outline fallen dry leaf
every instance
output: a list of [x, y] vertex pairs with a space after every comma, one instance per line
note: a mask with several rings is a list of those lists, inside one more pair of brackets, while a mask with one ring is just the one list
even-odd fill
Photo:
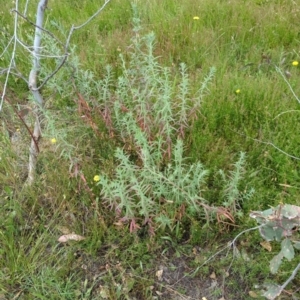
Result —
[[75, 234], [65, 234], [67, 235], [63, 235], [59, 237], [57, 241], [61, 243], [65, 243], [71, 240], [78, 241], [84, 240], [85, 238], [85, 237]]
[[100, 285], [100, 289], [99, 294], [102, 299], [108, 299], [109, 295], [108, 297], [109, 292], [108, 294], [108, 288], [105, 286]]
[[258, 295], [253, 291], [249, 291], [248, 293], [251, 298], [258, 298]]
[[212, 279], [216, 279], [216, 275], [214, 271], [209, 277]]
[[162, 276], [163, 272], [163, 269], [159, 270], [156, 272], [156, 275], [159, 281], [162, 281], [163, 280]]
[[229, 272], [224, 270], [224, 275], [225, 277], [229, 277], [230, 273], [229, 275]]
[[260, 241], [260, 245], [265, 249], [270, 252], [272, 251], [272, 247], [270, 243], [271, 242], [266, 241], [262, 241], [261, 243]]

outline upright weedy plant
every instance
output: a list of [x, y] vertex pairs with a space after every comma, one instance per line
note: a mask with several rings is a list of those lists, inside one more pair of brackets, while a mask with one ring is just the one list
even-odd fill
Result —
[[105, 122], [110, 125], [110, 131], [113, 136], [117, 136], [123, 144], [114, 152], [117, 163], [114, 174], [110, 176], [101, 173], [98, 183], [101, 187], [101, 197], [122, 216], [124, 220], [131, 220], [131, 231], [138, 227], [138, 220], [150, 224], [154, 222], [163, 228], [168, 227], [172, 230], [174, 225], [186, 212], [193, 214], [203, 214], [208, 222], [212, 212], [221, 213], [231, 219], [230, 213], [225, 209], [210, 207], [206, 202], [203, 196], [205, 181], [208, 172], [201, 163], [187, 164], [184, 155], [184, 138], [187, 130], [197, 115], [202, 99], [215, 72], [212, 67], [197, 92], [193, 95], [186, 65], [182, 63], [179, 67], [180, 75], [173, 74], [169, 68], [161, 66], [154, 54], [154, 47], [155, 37], [153, 33], [144, 36], [140, 36], [140, 22], [136, 14], [133, 20], [134, 25], [132, 42], [127, 60], [120, 54], [123, 74], [118, 78], [117, 83], [113, 86], [111, 68], [107, 67], [107, 77], [97, 83], [98, 90], [102, 92], [102, 102]]
[[239, 159], [235, 162], [233, 170], [229, 172], [229, 176], [227, 176], [223, 170], [220, 170], [219, 173], [223, 179], [224, 185], [223, 195], [224, 199], [223, 204], [225, 208], [227, 208], [235, 215], [242, 217], [243, 213], [241, 207], [241, 202], [250, 198], [251, 198], [254, 193], [254, 189], [252, 187], [247, 193], [241, 193], [239, 188], [240, 182], [243, 177], [245, 170], [246, 156], [244, 152], [241, 152]]

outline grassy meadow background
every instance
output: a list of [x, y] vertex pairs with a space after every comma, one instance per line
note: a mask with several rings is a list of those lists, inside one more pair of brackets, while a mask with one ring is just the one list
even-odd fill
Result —
[[[203, 299], [251, 299], [255, 296], [259, 297], [259, 290], [264, 282], [284, 283], [297, 264], [294, 260], [284, 263], [276, 275], [270, 275], [269, 262], [280, 249], [279, 243], [272, 242], [272, 251], [268, 252], [259, 244], [263, 240], [255, 230], [245, 234], [237, 241], [239, 256], [221, 254], [202, 266], [205, 261], [232, 240], [240, 232], [257, 224], [248, 216], [252, 210], [263, 210], [281, 203], [299, 205], [299, 171], [300, 147], [298, 129], [300, 101], [293, 94], [300, 96], [299, 78], [300, 68], [295, 62], [300, 62], [300, 6], [293, 0], [230, 0], [142, 0], [138, 1], [112, 0], [97, 18], [80, 30], [75, 32], [71, 40], [72, 54], [77, 60], [81, 70], [93, 72], [95, 78], [103, 79], [107, 63], [112, 66], [115, 81], [122, 73], [121, 53], [127, 60], [133, 34], [133, 17], [132, 2], [137, 5], [142, 28], [139, 35], [153, 31], [156, 37], [154, 52], [160, 64], [169, 68], [176, 78], [181, 63], [186, 63], [194, 92], [198, 90], [211, 67], [216, 67], [216, 73], [202, 102], [198, 118], [189, 129], [184, 140], [186, 158], [189, 163], [200, 161], [209, 172], [205, 194], [207, 202], [212, 205], [221, 206], [224, 200], [218, 170], [231, 171], [241, 152], [246, 152], [245, 172], [239, 186], [241, 192], [254, 188], [255, 192], [249, 201], [243, 201], [238, 208], [241, 213], [231, 226], [216, 221], [207, 225], [205, 220], [190, 216], [184, 218], [174, 231], [158, 229], [153, 237], [143, 226], [135, 233], [130, 233], [128, 224], [119, 223], [113, 210], [103, 203], [100, 196], [101, 187], [95, 183], [94, 176], [103, 172], [112, 173], [117, 164], [112, 154], [121, 142], [110, 137], [97, 109], [92, 112], [92, 120], [97, 124], [99, 135], [78, 115], [75, 90], [72, 81], [67, 76], [54, 78], [42, 90], [49, 114], [38, 160], [36, 181], [32, 187], [25, 186], [27, 153], [30, 138], [12, 109], [30, 106], [29, 91], [22, 79], [10, 75], [7, 94], [10, 104], [5, 102], [1, 113], [0, 158], [0, 299]], [[89, 0], [49, 1], [45, 17], [45, 28], [64, 41], [72, 24], [79, 25], [89, 18], [99, 7], [103, 1]], [[0, 53], [4, 50], [13, 32], [13, 3], [0, 0]], [[16, 64], [27, 77], [32, 66], [27, 54], [21, 47], [17, 47]], [[18, 35], [28, 44], [32, 43], [33, 27], [20, 19], [18, 25]], [[73, 232], [86, 237], [84, 241], [61, 244], [56, 241], [61, 235]], [[280, 297], [284, 299], [300, 296], [296, 289], [300, 282], [297, 276]], [[83, 81], [78, 87], [92, 108], [96, 97]], [[37, 0], [29, 2], [28, 17], [34, 22]], [[0, 59], [1, 68], [8, 67], [12, 46]], [[55, 60], [44, 59], [40, 62], [48, 71], [55, 66]], [[21, 136], [17, 146], [12, 143], [10, 135], [18, 131]], [[171, 284], [159, 279], [158, 272], [162, 267]], [[1, 93], [6, 75], [0, 73]], [[25, 1], [19, 1], [20, 11], [24, 9]], [[214, 288], [209, 287], [216, 281]]]

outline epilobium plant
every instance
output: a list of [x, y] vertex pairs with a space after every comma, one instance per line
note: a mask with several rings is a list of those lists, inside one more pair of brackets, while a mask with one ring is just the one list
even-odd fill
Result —
[[246, 156], [244, 152], [241, 152], [238, 161], [235, 162], [233, 170], [229, 172], [229, 175], [226, 175], [224, 171], [222, 170], [219, 171], [224, 183], [224, 189], [223, 193], [224, 201], [223, 203], [224, 207], [229, 209], [233, 214], [238, 216], [242, 218], [243, 214], [241, 207], [241, 202], [250, 198], [251, 198], [254, 193], [254, 189], [252, 187], [248, 192], [241, 193], [239, 188], [240, 182], [243, 177], [245, 170]]
[[144, 144], [141, 150], [141, 166], [136, 165], [122, 149], [118, 148], [115, 155], [119, 162], [116, 171], [115, 177], [112, 179], [104, 175], [100, 177], [99, 183], [102, 185], [102, 197], [111, 203], [117, 210], [122, 211], [125, 218], [132, 221], [141, 218], [147, 221], [154, 219], [157, 223], [163, 227], [169, 226], [172, 229], [173, 222], [176, 218], [176, 214], [180, 211], [198, 212], [202, 209], [209, 211], [209, 207], [201, 195], [201, 191], [204, 185], [207, 172], [199, 162], [189, 166], [183, 162], [183, 145], [182, 140], [178, 139], [173, 152], [173, 157], [163, 171], [161, 170], [160, 161], [159, 144], [152, 147], [148, 144]]
[[183, 139], [187, 129], [197, 117], [202, 99], [215, 72], [215, 68], [211, 69], [196, 93], [192, 93], [191, 86], [185, 63], [179, 66], [180, 76], [176, 77], [169, 68], [161, 66], [153, 53], [155, 37], [153, 33], [143, 36], [139, 34], [140, 27], [138, 18], [134, 18], [134, 36], [132, 40], [131, 50], [126, 59], [120, 54], [122, 66], [122, 75], [118, 78], [117, 83], [113, 85], [112, 69], [108, 66], [106, 78], [96, 84], [101, 96], [103, 117], [113, 137], [118, 137], [124, 145], [116, 150], [115, 155], [117, 165], [113, 175], [100, 174], [98, 183], [101, 187], [101, 197], [125, 220], [131, 220], [131, 230], [135, 230], [140, 222], [151, 224], [155, 223], [163, 228], [168, 227], [172, 230], [177, 221], [186, 213], [193, 214], [203, 214], [205, 219], [209, 221], [211, 213], [221, 214], [227, 218], [232, 219], [230, 212], [224, 208], [210, 207], [206, 202], [203, 196], [203, 191], [206, 187], [205, 180], [208, 172], [200, 162], [188, 164], [184, 158], [184, 146]]

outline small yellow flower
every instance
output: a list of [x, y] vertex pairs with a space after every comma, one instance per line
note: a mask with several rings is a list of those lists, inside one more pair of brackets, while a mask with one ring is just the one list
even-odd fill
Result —
[[95, 175], [93, 179], [95, 182], [101, 181], [100, 180], [100, 176], [99, 175]]
[[238, 89], [234, 92], [237, 94], [238, 94], [242, 91], [239, 89]]
[[193, 19], [194, 20], [198, 20], [201, 19], [197, 16], [194, 16]]
[[57, 141], [56, 138], [53, 138], [50, 140], [52, 144], [56, 144]]
[[297, 61], [293, 61], [292, 64], [294, 66], [298, 66], [299, 62]]

